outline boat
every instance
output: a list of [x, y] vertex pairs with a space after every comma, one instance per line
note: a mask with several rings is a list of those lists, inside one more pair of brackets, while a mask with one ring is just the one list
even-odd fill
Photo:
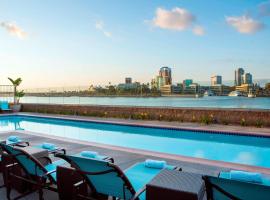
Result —
[[229, 93], [228, 96], [233, 97], [243, 96], [243, 94], [239, 91], [233, 91]]
[[253, 90], [249, 90], [248, 97], [251, 98], [255, 98], [257, 96], [251, 91]]
[[204, 92], [204, 96], [214, 96], [214, 94], [211, 90], [207, 90]]

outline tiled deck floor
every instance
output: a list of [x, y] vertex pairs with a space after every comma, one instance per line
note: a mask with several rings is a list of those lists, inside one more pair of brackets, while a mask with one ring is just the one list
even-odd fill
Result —
[[[52, 139], [44, 137], [26, 134], [21, 134], [21, 137], [28, 141], [30, 141], [32, 145], [39, 144], [45, 141], [56, 144], [67, 149], [67, 153], [70, 154], [77, 153], [83, 150], [90, 150], [99, 152], [101, 154], [107, 155], [112, 157], [115, 159], [115, 163], [119, 165], [123, 169], [125, 169], [139, 161], [143, 161], [147, 158], [159, 159], [158, 158], [142, 155], [124, 152], [125, 151], [118, 151], [86, 145], [69, 142], [64, 142], [60, 140]], [[187, 171], [197, 173], [212, 175], [216, 175], [223, 169], [221, 168], [204, 165], [199, 164], [195, 164], [184, 162], [172, 160], [167, 160], [168, 163], [182, 167], [183, 171]], [[55, 192], [44, 191], [44, 198], [50, 200], [55, 200], [59, 198]], [[6, 199], [6, 195], [5, 188], [0, 188], [0, 199], [2, 200]], [[33, 200], [38, 199], [38, 195], [35, 193], [22, 199], [27, 200]], [[11, 133], [0, 133], [0, 140], [5, 140]], [[13, 190], [12, 195], [17, 195]], [[1, 178], [2, 179], [2, 175]]]

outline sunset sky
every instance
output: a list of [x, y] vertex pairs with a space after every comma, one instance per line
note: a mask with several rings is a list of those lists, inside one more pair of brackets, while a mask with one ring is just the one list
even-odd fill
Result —
[[8, 84], [7, 77], [23, 77], [23, 87], [79, 86], [80, 85], [116, 83], [122, 82], [126, 76], [142, 82], [149, 82], [161, 66], [170, 66], [173, 71], [173, 82], [180, 82], [186, 78], [192, 78], [196, 81], [210, 80], [211, 75], [217, 74], [222, 75], [224, 80], [232, 80], [234, 75], [234, 68], [243, 67], [256, 78], [270, 78], [270, 1], [248, 0], [190, 0], [152, 1], [138, 0], [134, 1], [120, 0], [107, 1], [103, 0], [45, 0], [0, 0], [0, 84]]

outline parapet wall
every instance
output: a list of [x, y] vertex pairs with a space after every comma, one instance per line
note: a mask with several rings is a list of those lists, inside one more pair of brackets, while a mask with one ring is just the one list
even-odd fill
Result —
[[213, 123], [222, 124], [229, 124], [245, 126], [270, 127], [270, 110], [259, 110], [237, 109], [225, 109], [203, 108], [189, 108], [145, 107], [123, 106], [111, 106], [89, 105], [70, 105], [48, 104], [23, 104], [22, 109], [23, 112], [27, 112], [48, 113], [52, 114], [73, 115], [89, 116], [98, 117], [108, 117], [119, 118], [149, 120], [173, 121], [186, 122], [197, 122], [207, 124]]

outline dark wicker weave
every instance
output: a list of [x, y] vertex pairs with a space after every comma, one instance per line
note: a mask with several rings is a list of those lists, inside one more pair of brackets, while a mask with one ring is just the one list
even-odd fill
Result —
[[204, 183], [201, 175], [192, 173], [183, 172], [168, 170], [164, 170], [154, 178], [150, 183], [146, 185], [146, 200], [160, 200], [164, 199], [177, 200], [183, 199], [188, 200], [200, 200], [204, 198], [205, 188]]

